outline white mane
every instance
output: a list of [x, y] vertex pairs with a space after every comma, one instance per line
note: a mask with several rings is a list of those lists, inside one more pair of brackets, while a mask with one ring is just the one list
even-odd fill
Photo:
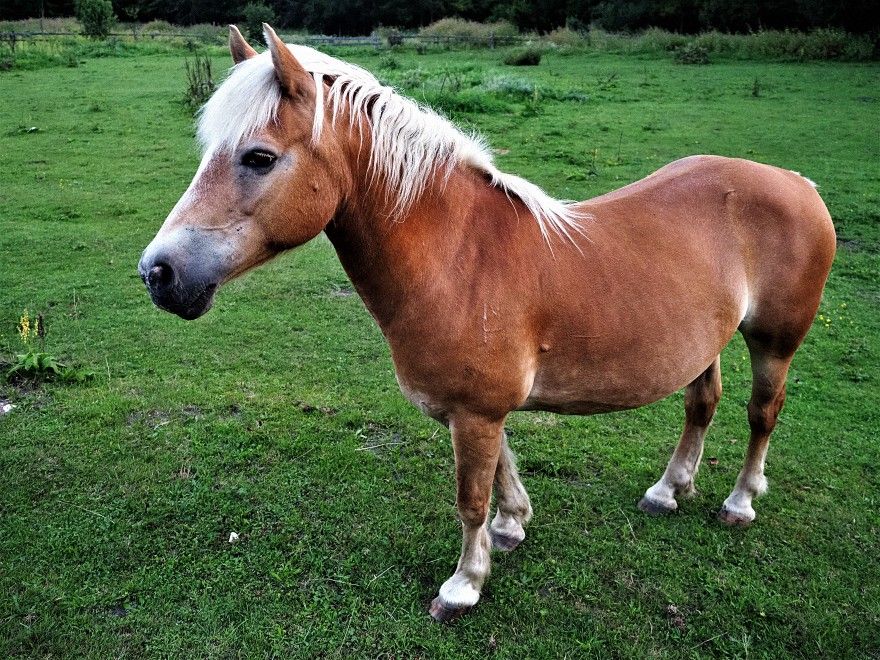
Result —
[[[546, 241], [551, 230], [571, 239], [570, 231], [581, 232], [578, 220], [585, 218], [570, 206], [551, 197], [537, 186], [521, 178], [498, 170], [483, 139], [475, 135], [466, 135], [444, 117], [383, 85], [368, 71], [305, 46], [287, 45], [295, 57], [314, 78], [316, 89], [316, 107], [312, 132], [314, 143], [320, 139], [326, 111], [330, 111], [334, 123], [343, 108], [348, 111], [352, 126], [359, 115], [367, 118], [371, 133], [369, 168], [375, 176], [381, 176], [395, 196], [394, 215], [398, 218], [415, 202], [430, 184], [439, 168], [444, 168], [446, 177], [458, 163], [488, 174], [493, 185], [520, 199], [536, 219]], [[275, 118], [281, 98], [270, 55], [267, 51], [235, 65], [227, 79], [201, 109], [198, 124], [198, 137], [205, 152], [235, 148], [239, 143], [266, 126]], [[325, 98], [324, 77], [330, 85]]]

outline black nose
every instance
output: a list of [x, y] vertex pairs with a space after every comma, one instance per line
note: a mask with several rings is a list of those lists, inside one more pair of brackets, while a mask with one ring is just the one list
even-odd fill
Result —
[[171, 266], [165, 263], [157, 263], [149, 269], [146, 278], [146, 282], [150, 289], [156, 293], [160, 293], [167, 290], [172, 284], [174, 280], [174, 272]]

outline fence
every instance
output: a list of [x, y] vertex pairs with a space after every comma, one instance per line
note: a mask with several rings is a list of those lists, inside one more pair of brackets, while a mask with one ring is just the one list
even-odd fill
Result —
[[[375, 35], [367, 36], [296, 35], [281, 35], [286, 41], [310, 45], [328, 45], [371, 46], [378, 48], [387, 45], [391, 46], [402, 45], [408, 42], [429, 45], [477, 45], [492, 48], [519, 44], [534, 40], [536, 38], [516, 35], [498, 35], [490, 34], [485, 37], [458, 35], [428, 35], [393, 33], [384, 38]], [[0, 32], [0, 43], [8, 43], [14, 52], [18, 41], [28, 41], [49, 40], [59, 37], [70, 37], [83, 36], [79, 33], [37, 31], [23, 32]], [[174, 38], [208, 41], [213, 38], [204, 34], [168, 32], [143, 32], [131, 30], [124, 32], [112, 32], [107, 36], [117, 38], [151, 39]]]

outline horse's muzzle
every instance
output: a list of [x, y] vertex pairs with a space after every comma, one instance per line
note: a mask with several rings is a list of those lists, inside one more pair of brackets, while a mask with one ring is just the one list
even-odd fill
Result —
[[186, 281], [179, 269], [175, 269], [169, 261], [164, 259], [150, 259], [145, 256], [141, 260], [138, 267], [140, 277], [144, 282], [154, 304], [160, 308], [175, 314], [186, 320], [196, 319], [211, 308], [218, 283], [199, 278], [193, 281]]

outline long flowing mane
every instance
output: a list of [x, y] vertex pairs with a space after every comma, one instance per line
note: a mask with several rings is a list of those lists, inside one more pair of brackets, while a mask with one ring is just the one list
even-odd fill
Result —
[[[493, 185], [522, 201], [537, 221], [546, 241], [552, 231], [571, 239], [571, 231], [581, 232], [580, 221], [588, 217], [565, 203], [550, 197], [539, 187], [521, 178], [498, 170], [484, 140], [475, 134], [466, 134], [433, 110], [399, 94], [391, 87], [382, 84], [368, 71], [305, 46], [287, 45], [304, 69], [311, 73], [315, 83], [316, 99], [312, 138], [316, 144], [320, 139], [326, 112], [330, 111], [333, 123], [343, 109], [347, 110], [352, 129], [358, 117], [365, 118], [370, 131], [369, 169], [374, 176], [385, 180], [387, 193], [393, 195], [393, 215], [400, 218], [441, 173], [440, 181], [444, 181], [456, 165], [469, 166], [486, 174]], [[266, 126], [275, 118], [281, 99], [281, 91], [276, 79], [269, 51], [238, 63], [199, 113], [198, 136], [204, 152], [235, 148], [239, 143]]]

